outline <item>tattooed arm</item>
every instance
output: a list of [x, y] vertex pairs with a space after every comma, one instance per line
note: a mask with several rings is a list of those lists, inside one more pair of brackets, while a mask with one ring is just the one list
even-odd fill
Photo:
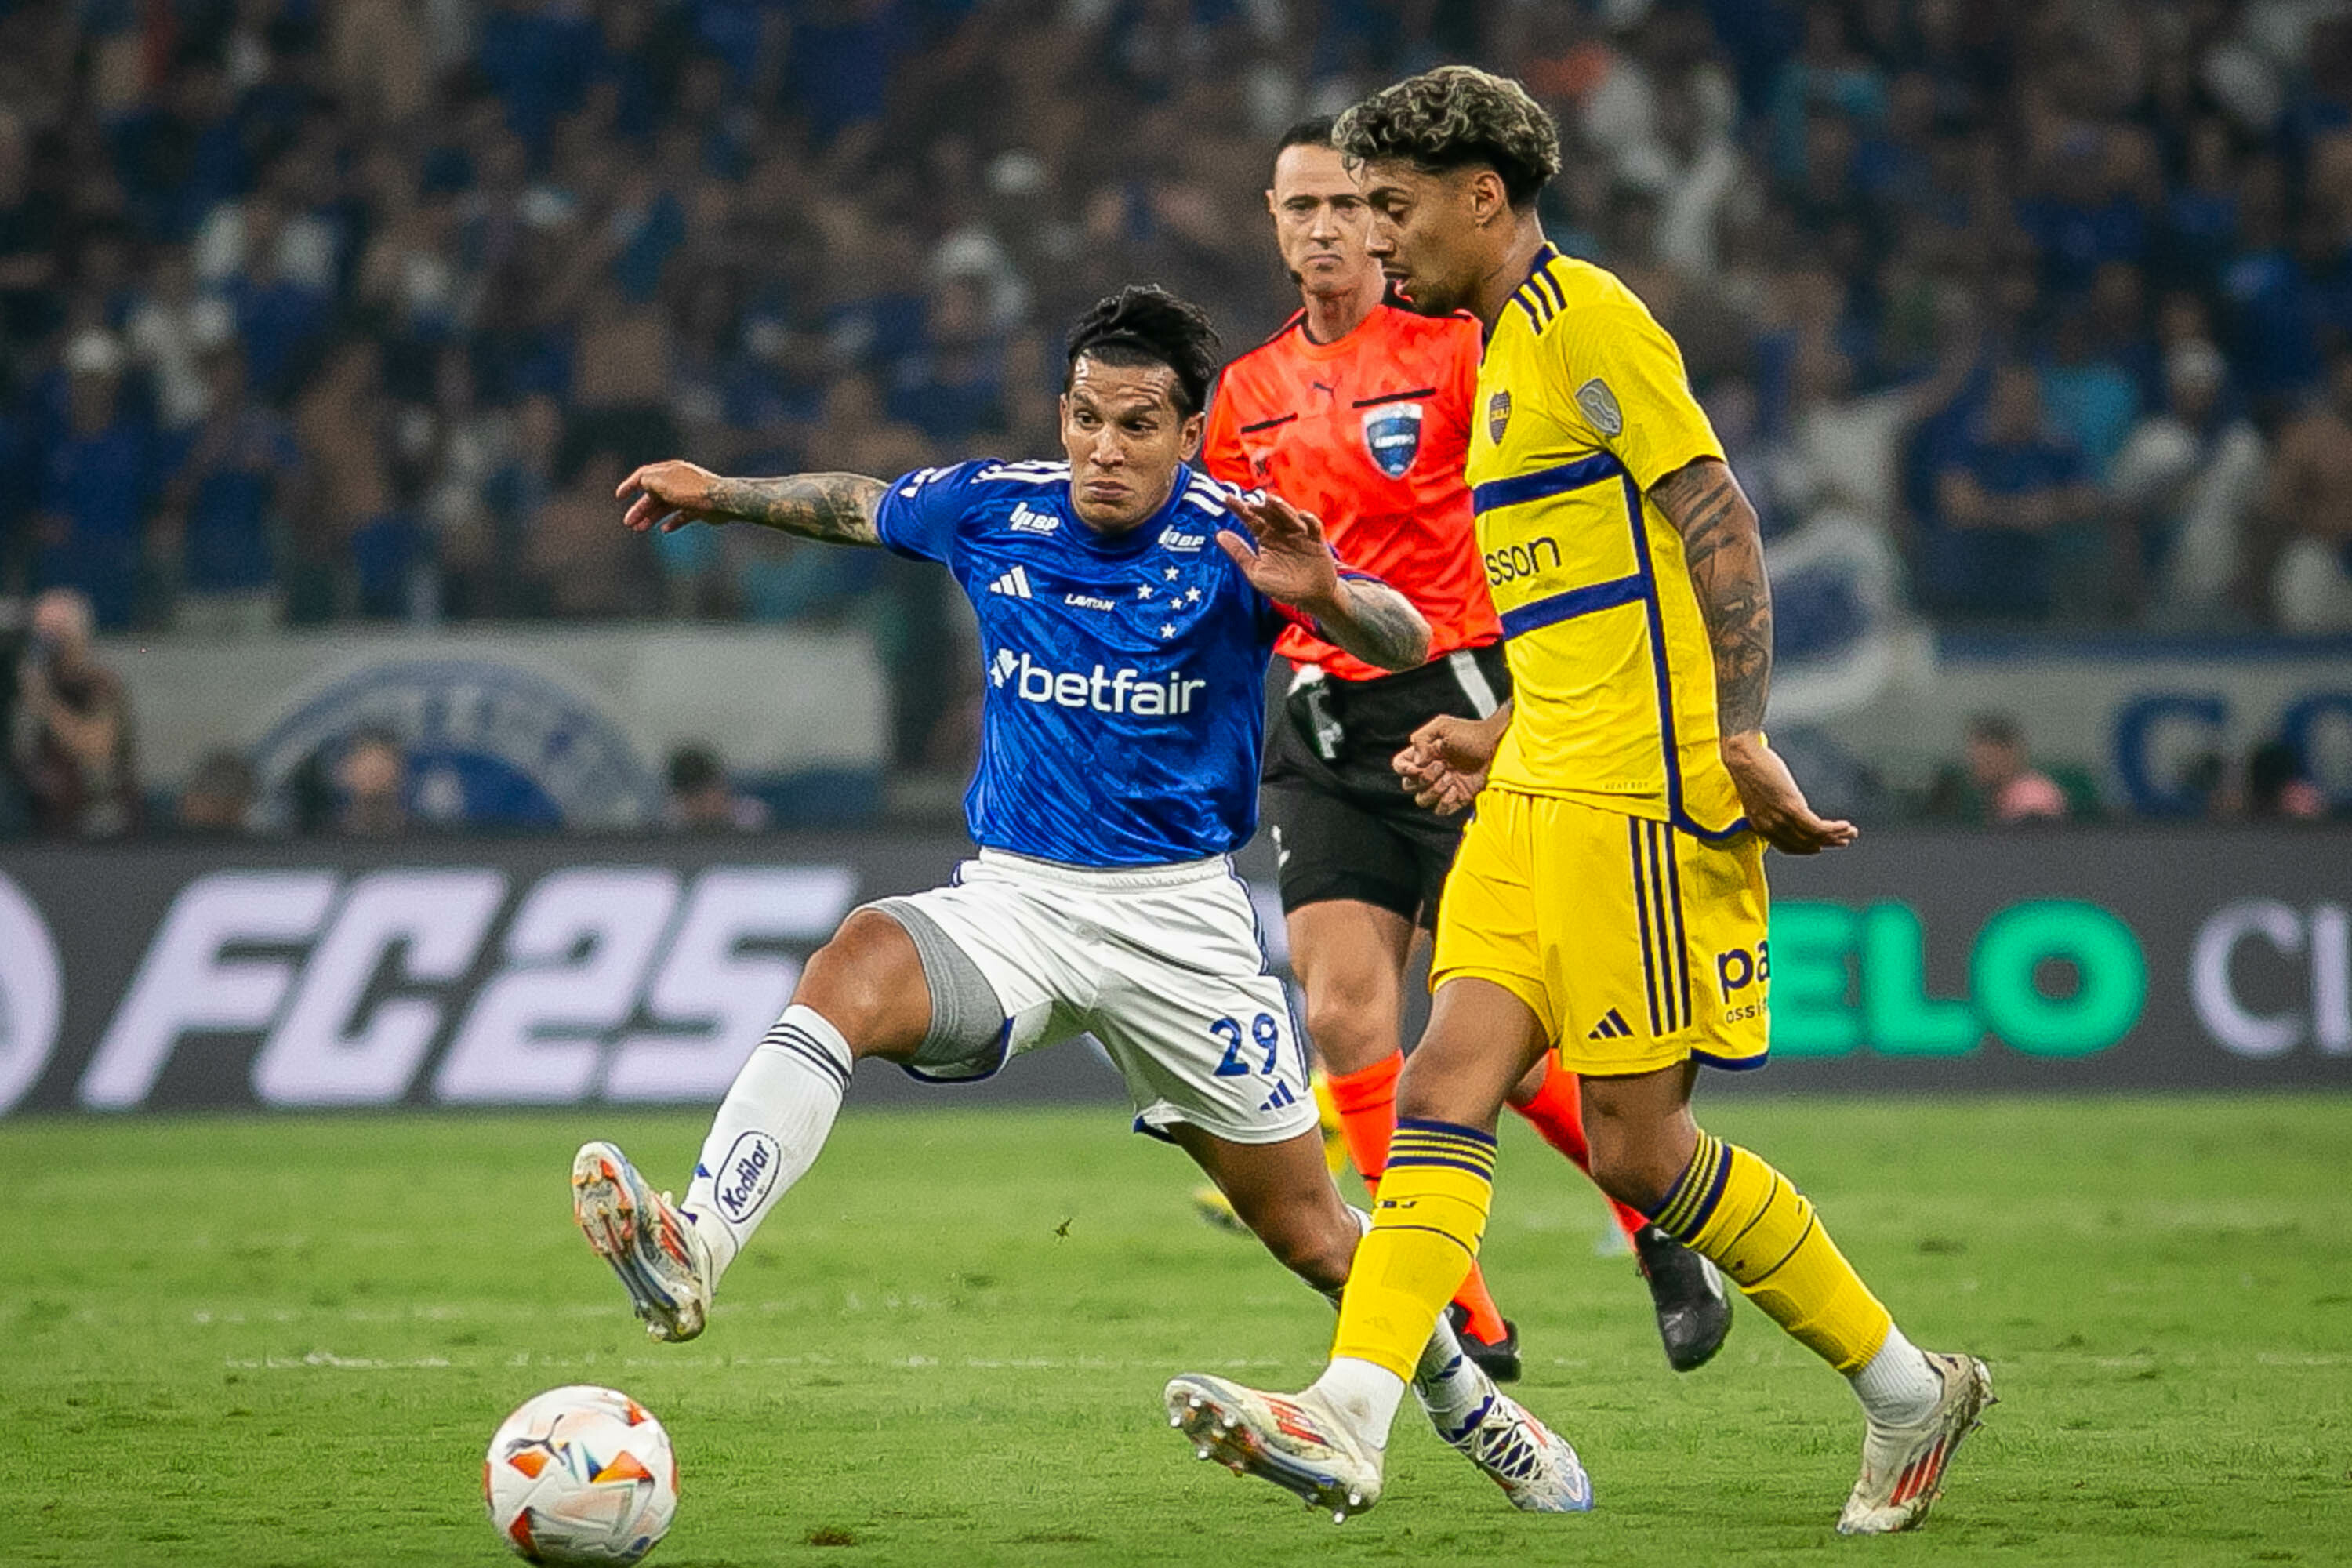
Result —
[[1812, 812], [1785, 763], [1768, 745], [1761, 731], [1770, 682], [1773, 630], [1771, 597], [1756, 513], [1725, 462], [1707, 457], [1677, 469], [1651, 489], [1650, 497], [1684, 538], [1685, 560], [1713, 647], [1720, 747], [1750, 824], [1770, 842], [1789, 853], [1811, 853], [1852, 842], [1857, 832], [1850, 823], [1825, 820]]
[[1684, 537], [1685, 558], [1713, 647], [1720, 733], [1727, 739], [1761, 729], [1770, 681], [1773, 631], [1771, 595], [1764, 564], [1757, 515], [1727, 465], [1717, 458], [1703, 458], [1675, 471], [1652, 489], [1651, 498]]
[[621, 484], [615, 497], [624, 500], [637, 492], [623, 521], [640, 533], [656, 526], [668, 532], [696, 521], [712, 524], [740, 520], [810, 539], [856, 545], [878, 545], [875, 510], [887, 487], [884, 481], [854, 474], [817, 473], [763, 479], [724, 478], [687, 461], [672, 460], [642, 467]]
[[1417, 668], [1428, 659], [1431, 629], [1423, 616], [1400, 592], [1383, 583], [1342, 579], [1333, 604], [1312, 609], [1324, 636], [1335, 645], [1376, 668], [1398, 672]]

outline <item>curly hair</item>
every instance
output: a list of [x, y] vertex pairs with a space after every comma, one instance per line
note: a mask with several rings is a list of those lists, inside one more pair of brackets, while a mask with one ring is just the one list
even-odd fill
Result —
[[1490, 167], [1499, 175], [1513, 206], [1527, 207], [1562, 165], [1556, 121], [1518, 82], [1469, 66], [1441, 67], [1383, 89], [1339, 116], [1332, 141], [1352, 163], [1396, 160], [1433, 175], [1478, 164]]
[[1203, 310], [1154, 285], [1132, 285], [1097, 301], [1073, 327], [1066, 342], [1066, 362], [1072, 372], [1082, 354], [1104, 363], [1129, 367], [1152, 364], [1164, 365], [1176, 375], [1179, 411], [1187, 416], [1201, 411], [1218, 370], [1218, 336]]

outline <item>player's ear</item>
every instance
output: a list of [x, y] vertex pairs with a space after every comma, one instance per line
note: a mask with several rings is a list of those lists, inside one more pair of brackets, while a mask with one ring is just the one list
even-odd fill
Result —
[[1510, 206], [1507, 191], [1500, 174], [1492, 169], [1479, 168], [1470, 171], [1468, 195], [1475, 221], [1483, 226], [1508, 215]]
[[1269, 187], [1264, 192], [1265, 205], [1270, 216], [1279, 218], [1279, 211], [1275, 190]]
[[1180, 428], [1181, 453], [1185, 461], [1190, 462], [1197, 458], [1202, 448], [1207, 415], [1204, 411], [1187, 416]]

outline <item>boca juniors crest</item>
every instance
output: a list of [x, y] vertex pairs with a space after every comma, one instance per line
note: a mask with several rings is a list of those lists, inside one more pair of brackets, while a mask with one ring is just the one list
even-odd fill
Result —
[[1391, 479], [1402, 479], [1411, 469], [1418, 452], [1423, 416], [1423, 406], [1417, 402], [1383, 403], [1363, 411], [1363, 432], [1367, 448], [1375, 464]]

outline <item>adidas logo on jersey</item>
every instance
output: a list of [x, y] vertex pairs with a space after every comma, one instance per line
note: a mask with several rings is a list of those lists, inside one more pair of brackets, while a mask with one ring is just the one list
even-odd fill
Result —
[[1164, 677], [1146, 676], [1132, 668], [1120, 668], [1114, 674], [1097, 663], [1089, 673], [1055, 670], [1032, 659], [1026, 653], [1001, 648], [990, 665], [991, 684], [1024, 701], [1103, 712], [1151, 716], [1188, 714], [1207, 681], [1184, 678], [1179, 669]]
[[1598, 1025], [1588, 1033], [1587, 1039], [1609, 1039], [1628, 1037], [1633, 1033], [1618, 1010], [1612, 1008], [1604, 1016]]
[[1260, 1106], [1261, 1111], [1269, 1111], [1297, 1104], [1297, 1096], [1286, 1082], [1277, 1081], [1273, 1091]]
[[1035, 534], [1047, 534], [1058, 530], [1060, 520], [1057, 516], [1038, 512], [1024, 501], [1018, 503], [1007, 521], [1007, 525], [1012, 531]]
[[991, 583], [989, 589], [990, 594], [1010, 596], [1026, 600], [1034, 597], [1024, 566], [1016, 565]]

